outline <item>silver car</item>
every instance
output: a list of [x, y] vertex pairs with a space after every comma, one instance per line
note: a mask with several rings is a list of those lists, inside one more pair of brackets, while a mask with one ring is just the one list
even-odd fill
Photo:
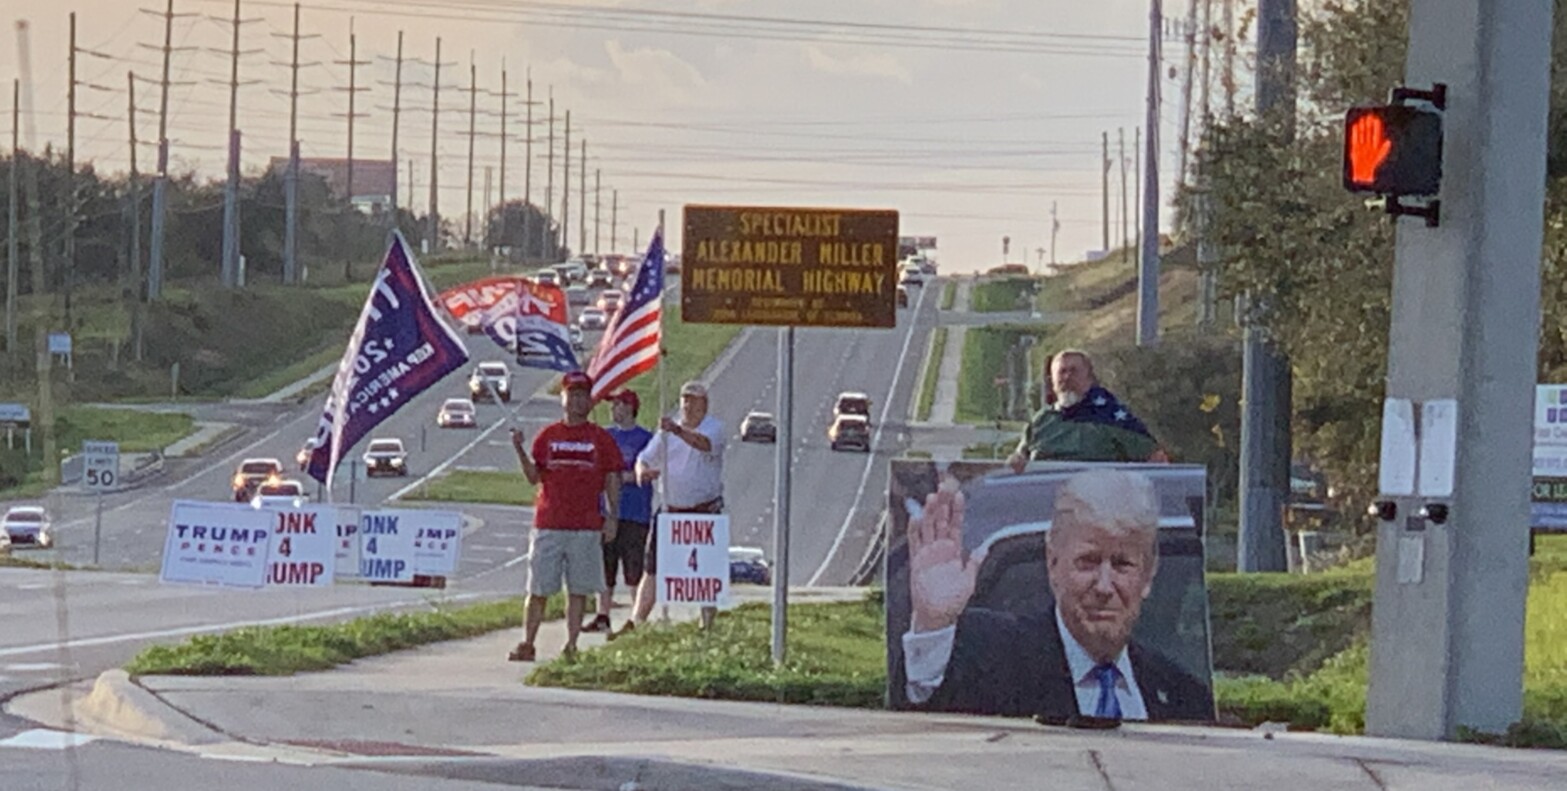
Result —
[[16, 506], [9, 509], [0, 520], [0, 541], [11, 547], [28, 545], [46, 548], [53, 546], [52, 524], [45, 509], [38, 506]]

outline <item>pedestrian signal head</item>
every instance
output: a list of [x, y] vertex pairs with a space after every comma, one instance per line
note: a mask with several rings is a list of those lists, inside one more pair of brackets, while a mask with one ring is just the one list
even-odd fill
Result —
[[1439, 112], [1403, 105], [1354, 107], [1347, 112], [1344, 132], [1343, 185], [1351, 192], [1396, 196], [1436, 196], [1440, 191], [1442, 172], [1442, 117]]

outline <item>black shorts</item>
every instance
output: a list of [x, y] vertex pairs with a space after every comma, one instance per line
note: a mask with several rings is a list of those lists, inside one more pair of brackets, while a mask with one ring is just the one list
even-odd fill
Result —
[[603, 545], [603, 557], [607, 586], [614, 588], [617, 568], [623, 568], [623, 577], [626, 584], [632, 587], [638, 585], [644, 572], [644, 562], [645, 546], [649, 532], [649, 523], [619, 519], [615, 541]]
[[[723, 507], [723, 498], [719, 497], [696, 508], [680, 509], [672, 509], [660, 508], [653, 514], [653, 524], [657, 524], [659, 513], [698, 513], [715, 514], [722, 513]], [[646, 573], [656, 577], [657, 571], [657, 539], [656, 530], [648, 530], [646, 537], [644, 568]]]

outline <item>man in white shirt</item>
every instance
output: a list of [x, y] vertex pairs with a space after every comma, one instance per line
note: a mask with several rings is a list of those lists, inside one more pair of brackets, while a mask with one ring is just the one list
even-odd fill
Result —
[[920, 515], [911, 515], [908, 527], [911, 609], [911, 629], [903, 636], [905, 691], [910, 703], [929, 709], [1045, 718], [1057, 722], [1089, 717], [1111, 720], [1212, 720], [1212, 689], [1170, 661], [1130, 639], [1157, 570], [1158, 501], [1147, 477], [1125, 470], [1097, 469], [1075, 475], [1058, 492], [1052, 525], [1046, 537], [1046, 569], [1055, 604], [1052, 617], [1041, 619], [967, 605], [986, 551], [962, 558], [963, 493], [946, 486], [928, 497]]
[[[725, 428], [722, 422], [708, 413], [708, 390], [701, 382], [689, 381], [682, 386], [680, 416], [678, 420], [662, 416], [659, 430], [637, 457], [635, 470], [640, 484], [663, 479], [661, 512], [718, 514], [723, 510], [722, 461], [726, 443]], [[632, 615], [617, 636], [633, 629], [635, 623], [646, 623], [655, 602], [657, 578], [657, 518], [655, 514], [653, 530], [649, 531], [642, 579], [638, 587]], [[713, 613], [704, 610], [704, 622], [710, 622]]]

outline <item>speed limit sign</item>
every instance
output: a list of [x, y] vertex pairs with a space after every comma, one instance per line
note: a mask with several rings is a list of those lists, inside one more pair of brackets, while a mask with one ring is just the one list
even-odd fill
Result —
[[118, 483], [119, 461], [119, 448], [117, 442], [87, 440], [83, 442], [82, 453], [84, 462], [83, 473], [83, 481], [88, 488], [101, 491], [113, 489]]

